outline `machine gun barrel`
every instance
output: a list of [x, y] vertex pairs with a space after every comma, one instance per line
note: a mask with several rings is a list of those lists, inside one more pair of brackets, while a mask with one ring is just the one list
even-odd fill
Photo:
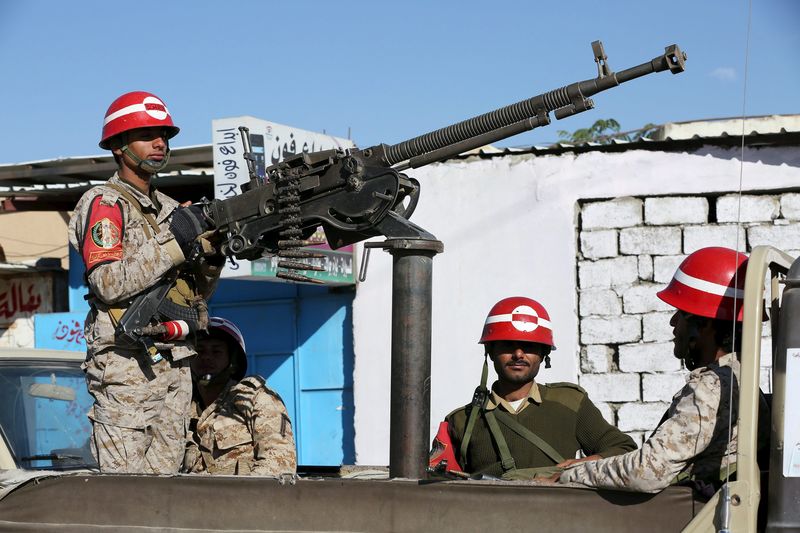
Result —
[[[593, 108], [593, 103], [588, 97], [636, 78], [652, 73], [669, 69], [674, 74], [681, 72], [685, 69], [686, 56], [676, 44], [665, 48], [665, 53], [649, 61], [617, 73], [611, 72], [607, 64], [602, 42], [596, 40], [592, 45], [598, 67], [598, 77], [568, 85], [396, 144], [385, 147], [387, 164], [392, 165], [411, 160], [407, 166], [418, 167], [430, 162], [493, 142], [550, 123], [548, 112], [554, 112], [557, 120]], [[437, 156], [427, 155], [437, 152]]]

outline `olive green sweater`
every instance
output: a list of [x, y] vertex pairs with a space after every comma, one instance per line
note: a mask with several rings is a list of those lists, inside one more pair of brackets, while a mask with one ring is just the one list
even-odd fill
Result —
[[[570, 383], [538, 385], [542, 403], [527, 399], [531, 403], [518, 413], [510, 413], [518, 423], [532, 431], [567, 459], [575, 458], [577, 450], [582, 450], [585, 455], [599, 454], [603, 457], [618, 455], [636, 449], [634, 440], [606, 421], [581, 387]], [[461, 466], [464, 471], [473, 474], [486, 474], [499, 477], [503, 474], [500, 456], [482, 412], [476, 421], [467, 452], [466, 464]], [[499, 426], [518, 469], [554, 466], [555, 462], [527, 440], [499, 422]], [[460, 450], [471, 406], [467, 405], [452, 412], [446, 418], [449, 423], [455, 454], [460, 458]]]

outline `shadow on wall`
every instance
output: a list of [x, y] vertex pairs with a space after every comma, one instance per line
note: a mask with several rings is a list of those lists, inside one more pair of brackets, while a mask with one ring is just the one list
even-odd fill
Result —
[[[760, 148], [750, 145], [745, 145], [745, 150], [744, 161], [751, 163], [758, 162], [765, 165], [776, 166], [780, 166], [784, 165], [796, 168], [800, 168], [800, 152], [794, 149], [790, 150], [785, 147], [768, 147]], [[704, 146], [691, 153], [691, 155], [700, 156], [710, 156], [714, 158], [739, 161], [741, 158], [741, 147], [733, 147], [727, 148], [708, 146]]]

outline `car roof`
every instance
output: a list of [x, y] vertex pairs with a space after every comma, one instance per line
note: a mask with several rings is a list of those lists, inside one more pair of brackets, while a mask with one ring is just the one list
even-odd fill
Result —
[[73, 351], [46, 349], [20, 348], [14, 348], [0, 347], [0, 362], [5, 362], [15, 360], [40, 360], [75, 361], [82, 362], [85, 358], [86, 354], [82, 351]]

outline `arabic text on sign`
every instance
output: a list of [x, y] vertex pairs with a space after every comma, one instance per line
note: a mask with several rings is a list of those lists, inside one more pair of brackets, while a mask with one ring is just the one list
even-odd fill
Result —
[[232, 183], [218, 184], [217, 188], [221, 196], [225, 198], [236, 196], [237, 192], [237, 182], [239, 175], [239, 167], [238, 162], [230, 157], [237, 154], [237, 149], [236, 144], [238, 140], [238, 131], [234, 128], [219, 129], [215, 132], [220, 138], [216, 143], [218, 153], [227, 158], [217, 163], [222, 166], [224, 171], [223, 176], [225, 180], [229, 180]]
[[9, 319], [23, 315], [31, 314], [40, 310], [42, 303], [42, 297], [36, 290], [36, 286], [32, 281], [25, 282], [17, 280], [10, 280], [7, 290], [0, 291], [0, 318]]
[[76, 320], [70, 320], [65, 323], [60, 320], [59, 321], [53, 333], [53, 338], [68, 343], [73, 343], [80, 346], [84, 344], [85, 342], [84, 334], [82, 325]]

